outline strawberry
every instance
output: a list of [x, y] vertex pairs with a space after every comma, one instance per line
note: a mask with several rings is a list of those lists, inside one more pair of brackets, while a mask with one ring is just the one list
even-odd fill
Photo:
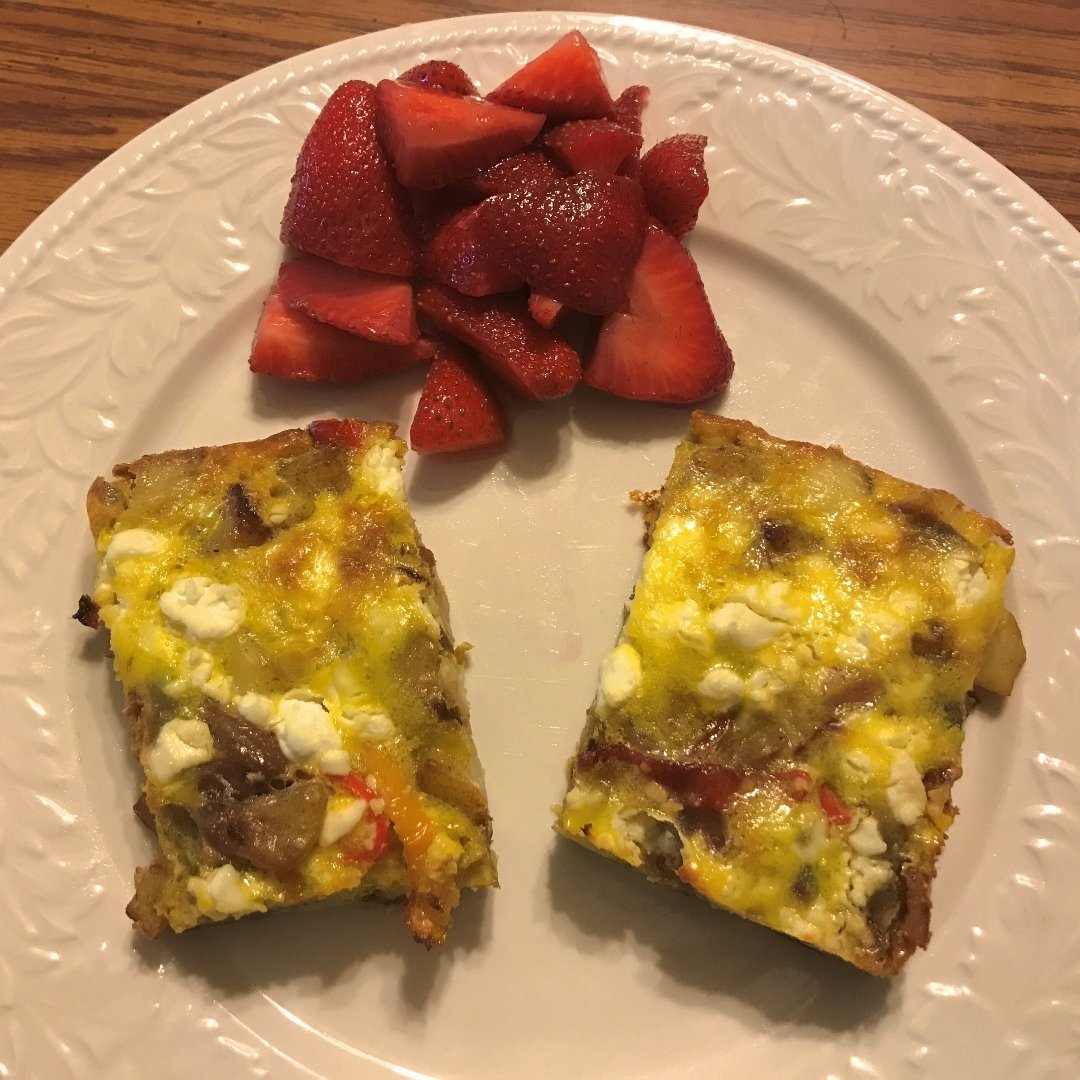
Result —
[[416, 341], [419, 335], [413, 305], [413, 292], [408, 280], [347, 268], [307, 255], [302, 255], [280, 267], [277, 285], [279, 297], [286, 306], [359, 337], [396, 345], [404, 345]]
[[705, 135], [679, 134], [668, 138], [654, 145], [641, 160], [639, 178], [649, 210], [675, 237], [681, 239], [693, 229], [701, 206], [708, 194], [709, 186], [704, 166], [704, 151], [707, 141]]
[[565, 174], [541, 150], [526, 150], [502, 160], [483, 170], [472, 180], [470, 185], [478, 199], [519, 190], [527, 186], [546, 183], [560, 178]]
[[460, 66], [452, 62], [444, 60], [429, 60], [410, 68], [398, 78], [399, 82], [467, 96], [477, 96], [477, 90], [473, 82]]
[[625, 303], [627, 286], [641, 247], [647, 218], [640, 186], [627, 178], [583, 173], [487, 199], [481, 206], [482, 219], [490, 234], [495, 254], [535, 290], [578, 311], [609, 315]]
[[599, 58], [593, 48], [579, 31], [574, 30], [564, 36], [489, 93], [488, 100], [501, 104], [544, 113], [555, 119], [603, 118], [609, 114], [614, 104], [605, 84]]
[[642, 135], [642, 113], [650, 95], [649, 87], [642, 85], [633, 85], [626, 88], [615, 102], [609, 118], [635, 135]]
[[494, 446], [505, 442], [508, 433], [504, 413], [498, 401], [461, 347], [449, 342], [442, 342], [427, 372], [410, 430], [410, 445], [417, 453], [436, 453]]
[[542, 115], [510, 108], [484, 100], [383, 79], [376, 88], [376, 119], [379, 136], [393, 164], [397, 179], [408, 188], [433, 189], [464, 178], [522, 148], [534, 138], [545, 122]]
[[619, 171], [627, 160], [640, 150], [643, 138], [611, 120], [579, 120], [566, 122], [550, 131], [545, 138], [545, 145], [552, 157], [571, 172], [578, 173], [587, 170], [599, 173], [613, 174]]
[[488, 234], [482, 227], [479, 206], [470, 206], [455, 214], [435, 233], [428, 246], [425, 259], [426, 270], [433, 280], [448, 285], [469, 296], [482, 296], [517, 289], [523, 284], [521, 278], [493, 258]]
[[290, 309], [282, 302], [275, 285], [267, 297], [255, 333], [249, 365], [254, 373], [315, 382], [361, 381], [404, 368], [430, 357], [434, 350], [431, 342], [421, 338], [409, 345], [397, 346], [368, 341], [311, 318], [301, 312]]
[[301, 147], [281, 225], [281, 240], [285, 244], [346, 266], [402, 276], [413, 274], [420, 259], [413, 234], [409, 204], [375, 135], [375, 88], [366, 82], [352, 81], [344, 84], [330, 96]]
[[564, 305], [560, 302], [533, 291], [529, 295], [527, 306], [530, 314], [539, 325], [550, 330], [558, 320], [564, 309]]
[[591, 361], [583, 375], [585, 384], [615, 395], [632, 399], [676, 403], [695, 403], [716, 394], [731, 377], [733, 364], [730, 350], [716, 323], [695, 263], [682, 244], [654, 223], [650, 223], [629, 290], [629, 313], [610, 315], [603, 323]]
[[524, 298], [519, 294], [506, 294], [479, 299], [468, 297], [440, 285], [426, 285], [417, 292], [417, 305], [439, 328], [477, 350], [493, 372], [518, 395], [533, 400], [547, 400], [567, 395], [582, 377], [578, 353], [530, 318]]

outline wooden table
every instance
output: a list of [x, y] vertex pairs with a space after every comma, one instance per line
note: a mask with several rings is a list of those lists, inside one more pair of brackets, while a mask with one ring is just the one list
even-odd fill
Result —
[[[4, 195], [0, 203], [0, 252], [69, 186], [112, 151], [177, 108], [238, 77], [305, 50], [375, 30], [453, 15], [537, 8], [538, 3], [416, 0], [45, 0], [0, 0], [0, 150]], [[567, 8], [659, 17], [677, 12], [681, 20], [757, 39], [824, 61], [899, 95], [963, 134], [1015, 172], [1077, 226], [1080, 221], [1080, 8], [1065, 0], [782, 0], [685, 0], [675, 9], [644, 0], [608, 0], [600, 4], [565, 4]]]

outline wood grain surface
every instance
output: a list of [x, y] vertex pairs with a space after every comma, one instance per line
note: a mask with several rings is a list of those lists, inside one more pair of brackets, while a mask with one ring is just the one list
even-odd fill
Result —
[[[537, 3], [411, 0], [95, 0], [0, 0], [0, 155], [5, 197], [0, 202], [0, 252], [60, 194], [113, 150], [176, 109], [238, 77], [308, 49], [379, 29], [454, 15], [537, 9]], [[1024, 179], [1075, 225], [1080, 225], [1080, 4], [1075, 0], [802, 0], [688, 0], [670, 7], [643, 0], [609, 0], [599, 6], [579, 3], [551, 6], [655, 17], [668, 17], [760, 40], [824, 61], [901, 96], [967, 137]]]

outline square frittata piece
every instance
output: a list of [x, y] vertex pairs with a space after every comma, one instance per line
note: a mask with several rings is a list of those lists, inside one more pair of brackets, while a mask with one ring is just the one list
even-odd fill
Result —
[[964, 720], [975, 684], [1006, 694], [1024, 657], [1018, 630], [1002, 601], [1013, 552], [1009, 535], [999, 524], [964, 507], [957, 499], [863, 466], [835, 449], [777, 439], [748, 423], [696, 412], [661, 493], [647, 497], [648, 548], [618, 642], [601, 662], [598, 690], [576, 755], [557, 826], [568, 838], [639, 869], [654, 880], [688, 887], [712, 903], [827, 951], [875, 974], [893, 974], [928, 940], [931, 885], [938, 856], [956, 811], [949, 794], [960, 772]]
[[401, 470], [404, 447], [390, 424], [329, 419], [253, 442], [156, 454], [114, 468], [112, 479], [97, 478], [87, 499], [98, 562], [95, 590], [81, 601], [78, 619], [107, 629], [145, 782], [136, 810], [154, 832], [159, 852], [150, 866], [139, 869], [128, 915], [147, 936], [309, 902], [366, 897], [405, 901], [405, 921], [417, 940], [429, 945], [443, 941], [461, 889], [496, 885], [489, 814], [471, 734], [463, 680], [463, 651], [452, 644], [445, 595], [406, 503]]

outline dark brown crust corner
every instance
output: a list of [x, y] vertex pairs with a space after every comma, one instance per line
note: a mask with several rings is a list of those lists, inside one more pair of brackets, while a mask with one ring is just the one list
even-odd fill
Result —
[[160, 894], [167, 880], [168, 872], [164, 864], [160, 860], [155, 862], [149, 867], [135, 869], [135, 893], [125, 910], [137, 931], [145, 937], [153, 939], [170, 929], [167, 921], [155, 907], [154, 896]]
[[931, 890], [932, 877], [922, 870], [909, 865], [901, 868], [898, 878], [899, 910], [891, 927], [880, 958], [880, 968], [873, 973], [891, 976], [898, 973], [917, 948], [927, 948], [930, 938]]

